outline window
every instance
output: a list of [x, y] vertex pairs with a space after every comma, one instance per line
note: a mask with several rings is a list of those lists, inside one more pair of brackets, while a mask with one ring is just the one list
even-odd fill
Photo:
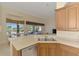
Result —
[[42, 26], [34, 25], [27, 25], [28, 27], [27, 26], [28, 30], [27, 32], [30, 34], [41, 34], [42, 32]]
[[7, 33], [9, 37], [12, 37], [10, 36], [15, 37], [17, 33], [17, 24], [15, 23], [7, 23]]
[[24, 24], [18, 24], [19, 26], [19, 33], [22, 34], [24, 33]]
[[9, 37], [14, 37], [19, 36], [24, 34], [24, 22], [23, 21], [19, 21], [8, 19], [6, 20], [7, 26], [7, 33]]
[[39, 32], [42, 31], [42, 27], [40, 26], [35, 26], [35, 32]]
[[39, 23], [35, 22], [26, 21], [27, 28], [27, 32], [31, 34], [41, 34], [42, 33], [44, 28], [44, 24], [43, 23]]
[[28, 32], [30, 33], [34, 31], [34, 26], [32, 25], [28, 25]]

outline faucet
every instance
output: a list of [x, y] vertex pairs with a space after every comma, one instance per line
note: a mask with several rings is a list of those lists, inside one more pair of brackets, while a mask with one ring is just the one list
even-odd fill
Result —
[[45, 36], [45, 41], [47, 41], [48, 36]]

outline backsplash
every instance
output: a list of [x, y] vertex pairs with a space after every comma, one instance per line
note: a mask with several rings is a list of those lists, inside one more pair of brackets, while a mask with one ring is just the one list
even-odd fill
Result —
[[57, 36], [60, 37], [65, 38], [69, 40], [79, 41], [79, 32], [66, 31], [57, 31]]

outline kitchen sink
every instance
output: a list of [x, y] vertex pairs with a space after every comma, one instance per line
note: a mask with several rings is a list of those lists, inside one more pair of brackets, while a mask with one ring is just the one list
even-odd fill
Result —
[[41, 38], [43, 39], [39, 38], [38, 37], [38, 41], [57, 41], [53, 38], [48, 39], [50, 38]]

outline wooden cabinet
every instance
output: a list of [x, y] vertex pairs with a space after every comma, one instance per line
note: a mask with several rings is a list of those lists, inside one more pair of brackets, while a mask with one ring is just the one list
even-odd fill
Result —
[[79, 56], [79, 48], [77, 48], [70, 46], [62, 44], [56, 43], [38, 43], [37, 46], [37, 55], [40, 56]]
[[45, 43], [38, 43], [37, 46], [37, 55], [40, 56], [47, 56], [47, 44]]
[[56, 19], [57, 29], [60, 30], [65, 30], [66, 28], [66, 9], [62, 9], [56, 12]]
[[79, 49], [77, 48], [76, 48], [62, 44], [56, 43], [38, 43], [37, 46], [37, 55], [40, 56], [78, 56], [79, 54]]
[[37, 55], [40, 56], [55, 56], [55, 53], [56, 49], [55, 51], [56, 47], [56, 44], [54, 43], [50, 44], [52, 43], [38, 43], [37, 46]]
[[61, 44], [57, 43], [56, 46], [56, 50], [55, 48], [56, 52], [55, 55], [58, 56], [62, 56], [62, 51]]
[[61, 44], [60, 45], [60, 46], [62, 50], [61, 55], [64, 56], [78, 56], [79, 54], [79, 49], [74, 47], [69, 46]]
[[67, 8], [67, 12], [68, 16], [67, 15], [68, 22], [68, 26], [69, 30], [76, 30], [77, 28], [77, 7], [76, 6], [72, 6]]
[[79, 6], [77, 9], [77, 27], [79, 30]]
[[70, 46], [62, 44], [57, 43], [56, 50], [56, 56], [78, 56], [79, 54], [79, 48], [77, 48]]
[[48, 46], [48, 56], [55, 56], [56, 54], [56, 43], [49, 43]]
[[64, 31], [62, 30], [71, 31], [79, 31], [79, 16], [78, 18], [79, 14], [79, 4], [73, 4], [69, 6], [67, 6], [58, 10], [56, 10], [56, 22], [57, 26], [56, 24], [57, 30], [59, 30]]
[[[79, 48], [73, 47], [71, 46], [58, 43], [37, 43], [36, 47], [37, 45], [37, 55], [40, 56], [79, 56]], [[18, 50], [18, 52], [12, 44], [12, 51], [13, 51], [12, 55], [15, 56], [22, 56], [22, 50]]]

